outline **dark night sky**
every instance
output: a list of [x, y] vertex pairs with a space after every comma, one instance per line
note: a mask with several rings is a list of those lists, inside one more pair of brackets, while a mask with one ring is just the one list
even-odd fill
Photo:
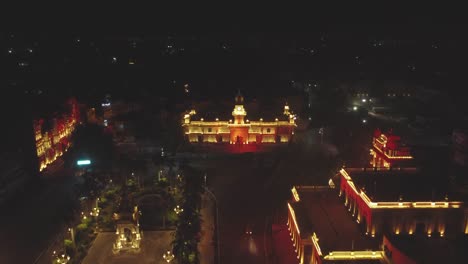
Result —
[[[332, 79], [341, 62], [333, 62], [343, 54], [338, 52], [329, 54], [321, 60], [314, 58], [304, 62], [298, 60], [291, 63], [291, 59], [275, 52], [306, 44], [314, 45], [322, 35], [337, 45], [337, 49], [345, 55], [352, 42], [364, 41], [372, 37], [384, 39], [388, 37], [412, 40], [423, 43], [439, 40], [447, 44], [447, 53], [440, 58], [433, 58], [450, 68], [453, 75], [438, 86], [456, 93], [462, 93], [466, 53], [467, 38], [465, 21], [461, 21], [459, 12], [438, 6], [416, 5], [378, 7], [366, 7], [335, 5], [324, 8], [320, 6], [298, 7], [283, 6], [243, 7], [201, 7], [185, 9], [161, 6], [143, 12], [129, 5], [121, 10], [110, 8], [103, 11], [79, 12], [55, 12], [53, 16], [39, 12], [41, 16], [12, 12], [13, 26], [0, 34], [0, 45], [3, 51], [9, 47], [8, 36], [12, 33], [17, 35], [16, 45], [23, 46], [39, 41], [37, 61], [32, 72], [20, 71], [6, 60], [1, 63], [2, 112], [3, 120], [15, 120], [23, 104], [32, 104], [25, 98], [24, 90], [41, 89], [44, 93], [42, 97], [52, 101], [75, 93], [85, 99], [99, 98], [107, 92], [124, 95], [135, 94], [136, 85], [163, 94], [169, 91], [159, 89], [174, 79], [183, 82], [189, 80], [204, 95], [231, 97], [239, 88], [252, 95], [278, 92], [288, 79], [287, 72], [305, 72], [319, 79]], [[146, 62], [145, 69], [130, 71], [126, 69], [116, 70], [107, 69], [104, 61], [114, 54], [112, 49], [119, 50], [119, 45], [124, 46], [128, 37], [143, 38], [148, 44], [142, 57]], [[196, 55], [182, 59], [170, 59], [158, 57], [157, 38], [168, 36], [196, 36], [198, 46], [207, 48], [210, 56]], [[94, 47], [75, 49], [70, 45], [76, 36], [95, 43], [96, 47], [103, 45], [110, 48], [101, 50], [101, 59], [90, 56]], [[225, 40], [237, 49], [232, 56], [221, 55], [209, 50], [214, 40]], [[392, 76], [391, 72], [384, 71], [387, 75]]]

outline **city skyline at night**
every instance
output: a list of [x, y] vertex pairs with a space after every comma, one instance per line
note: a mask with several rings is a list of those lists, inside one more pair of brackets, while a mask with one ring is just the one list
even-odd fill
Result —
[[[78, 28], [69, 27], [65, 18], [52, 23], [65, 28], [55, 31], [50, 26], [35, 30], [44, 20], [22, 13], [7, 25], [27, 22], [29, 30], [6, 29], [0, 32], [0, 80], [1, 96], [0, 207], [6, 214], [0, 220], [0, 263], [49, 264], [151, 263], [250, 264], [388, 263], [399, 264], [428, 263], [464, 263], [468, 261], [468, 110], [465, 92], [466, 25], [455, 12], [445, 12], [442, 4], [431, 12], [394, 5], [385, 9], [366, 7], [356, 11], [339, 4], [330, 10], [316, 7], [291, 11], [286, 4], [279, 12], [247, 8], [197, 11], [159, 6], [149, 15], [127, 9], [124, 16], [109, 9], [99, 16], [113, 27], [108, 30], [83, 13], [76, 20]], [[59, 13], [73, 20], [71, 13]]]

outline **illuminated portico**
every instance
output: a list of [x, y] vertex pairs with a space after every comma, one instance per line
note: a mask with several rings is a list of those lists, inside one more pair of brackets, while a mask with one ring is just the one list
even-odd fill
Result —
[[113, 250], [114, 254], [125, 251], [138, 252], [140, 251], [140, 244], [142, 239], [141, 234], [139, 227], [139, 219], [141, 214], [136, 205], [132, 208], [130, 200], [125, 191], [120, 203], [118, 212], [114, 213], [113, 217], [116, 222], [116, 240], [113, 246]]
[[242, 95], [238, 94], [235, 98], [235, 104], [232, 113], [233, 118], [226, 121], [221, 121], [217, 118], [214, 120], [209, 121], [202, 118], [198, 120], [193, 120], [196, 113], [195, 109], [184, 114], [182, 125], [184, 129], [184, 132], [188, 141], [193, 143], [197, 142], [202, 143], [225, 143], [242, 145], [247, 144], [274, 143], [286, 143], [291, 140], [296, 126], [295, 122], [296, 116], [289, 110], [289, 106], [286, 104], [283, 114], [271, 121], [264, 121], [262, 117], [255, 121], [247, 119], [247, 112], [244, 107], [244, 99]]

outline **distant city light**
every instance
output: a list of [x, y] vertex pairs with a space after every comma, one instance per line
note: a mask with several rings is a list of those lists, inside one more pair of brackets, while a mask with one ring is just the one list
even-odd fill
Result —
[[357, 106], [353, 106], [353, 110], [356, 111], [357, 111]]
[[366, 123], [367, 121], [368, 120], [364, 119], [363, 118], [362, 123]]
[[89, 160], [78, 160], [77, 163], [78, 166], [86, 165], [90, 165], [91, 163], [91, 161]]
[[362, 99], [362, 101], [364, 104], [367, 100], [366, 99]]
[[102, 107], [107, 107], [111, 105], [111, 103], [102, 103], [102, 105], [101, 103]]
[[12, 54], [13, 53], [13, 49], [10, 48], [8, 51], [9, 54]]
[[112, 60], [113, 63], [116, 63], [117, 61], [117, 57], [113, 57]]

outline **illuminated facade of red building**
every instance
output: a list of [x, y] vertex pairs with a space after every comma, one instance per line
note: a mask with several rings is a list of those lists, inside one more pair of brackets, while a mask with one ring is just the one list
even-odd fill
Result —
[[34, 131], [35, 135], [36, 149], [40, 171], [44, 170], [49, 164], [53, 162], [65, 152], [67, 151], [71, 144], [71, 135], [79, 121], [79, 110], [77, 101], [74, 99], [67, 100], [67, 105], [69, 109], [69, 113], [62, 113], [55, 117], [49, 120], [51, 124], [49, 128], [45, 127], [46, 120], [42, 118], [34, 120]]
[[[400, 162], [413, 159], [409, 149], [400, 144], [400, 138], [391, 134], [387, 136], [377, 130], [373, 139], [373, 148], [371, 152], [372, 168], [343, 168], [330, 181], [328, 186], [296, 186], [292, 188], [292, 196], [288, 204], [288, 219], [287, 224], [290, 234], [293, 248], [297, 255], [297, 263], [335, 263], [339, 261], [358, 263], [391, 263], [395, 264], [418, 263], [435, 263], [426, 261], [414, 261], [422, 259], [427, 260], [428, 253], [417, 249], [418, 245], [432, 247], [436, 256], [438, 251], [444, 251], [436, 247], [442, 243], [448, 247], [454, 243], [459, 243], [459, 238], [468, 235], [468, 211], [463, 197], [451, 192], [443, 177], [428, 174], [426, 170], [405, 166], [408, 164]], [[448, 252], [443, 258], [454, 259]], [[409, 248], [414, 242], [419, 244]]]
[[409, 147], [403, 146], [401, 143], [401, 139], [399, 136], [393, 135], [390, 131], [387, 135], [382, 133], [378, 128], [374, 133], [372, 144], [372, 148], [370, 151], [372, 157], [370, 163], [372, 167], [381, 168], [397, 167], [404, 166], [414, 158], [411, 155]]
[[191, 120], [197, 111], [192, 110], [184, 115], [182, 124], [186, 138], [189, 142], [212, 143], [248, 144], [273, 143], [286, 143], [291, 140], [296, 126], [295, 121], [296, 117], [291, 112], [288, 105], [284, 106], [283, 116], [272, 121], [265, 121], [261, 118], [257, 121], [253, 121], [246, 119], [247, 113], [243, 104], [244, 98], [239, 94], [235, 99], [235, 105], [232, 113], [233, 119], [226, 121], [221, 121], [217, 118], [213, 121], [205, 121], [203, 117], [198, 121]]
[[[416, 233], [424, 234], [430, 237], [434, 235], [441, 237], [448, 235], [468, 234], [468, 211], [465, 211], [464, 203], [459, 200], [449, 199], [447, 192], [443, 191], [424, 182], [425, 178], [414, 169], [386, 170], [368, 172], [361, 168], [349, 169], [340, 170], [339, 176], [340, 196], [344, 201], [346, 207], [361, 225], [366, 235], [373, 236], [386, 233], [412, 235]], [[372, 190], [372, 185], [377, 185], [376, 190]], [[414, 192], [414, 188], [418, 188], [418, 192]]]
[[[441, 198], [420, 200], [409, 197], [404, 200], [387, 200], [380, 197], [370, 197], [371, 193], [367, 191], [361, 180], [354, 180], [351, 175], [358, 179], [361, 175], [357, 172], [364, 172], [360, 169], [342, 169], [339, 173], [339, 187], [329, 186], [296, 186], [292, 188], [292, 199], [288, 203], [288, 219], [287, 224], [294, 250], [297, 255], [297, 263], [335, 263], [339, 261], [358, 263], [391, 263], [396, 264], [419, 263], [411, 261], [412, 257], [416, 260], [421, 252], [413, 254], [409, 257], [403, 254], [401, 250], [386, 239], [389, 235], [393, 237], [393, 241], [397, 241], [400, 237], [411, 242], [423, 240], [427, 244], [432, 239], [436, 245], [446, 238], [453, 239], [468, 234], [468, 212], [463, 201], [452, 200]], [[380, 173], [391, 170], [379, 170], [377, 177], [387, 177]]]

